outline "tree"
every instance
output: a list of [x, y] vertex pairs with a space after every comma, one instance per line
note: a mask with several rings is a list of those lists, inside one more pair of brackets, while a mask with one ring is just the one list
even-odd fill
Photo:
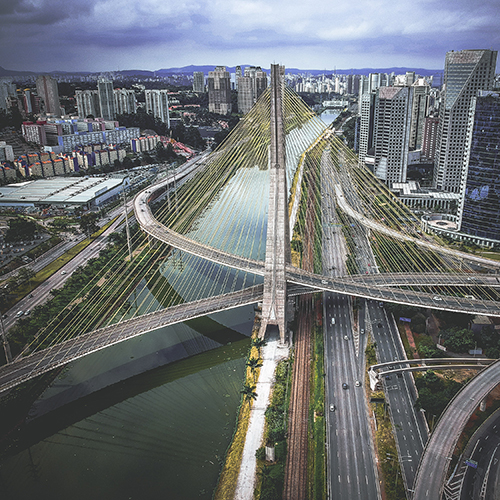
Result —
[[99, 219], [99, 214], [92, 212], [81, 216], [80, 223], [80, 227], [82, 231], [86, 234], [88, 238], [99, 229], [97, 222]]
[[156, 146], [155, 151], [158, 161], [163, 162], [167, 161], [169, 158], [169, 154], [167, 150], [162, 142], [158, 142]]
[[471, 330], [465, 329], [460, 329], [456, 327], [443, 331], [442, 334], [444, 340], [443, 344], [451, 351], [460, 353], [462, 352], [466, 352], [474, 347], [474, 340], [473, 335]]
[[132, 160], [130, 157], [126, 156], [123, 160], [123, 168], [127, 170], [130, 170], [134, 165]]
[[18, 285], [20, 285], [26, 282], [31, 280], [35, 275], [36, 274], [31, 267], [24, 267], [19, 270], [19, 271], [17, 275], [17, 281]]
[[263, 363], [262, 362], [259, 358], [249, 358], [246, 363], [246, 366], [250, 368], [253, 375], [254, 383], [255, 383], [256, 372], [257, 368], [261, 367]]
[[55, 230], [60, 231], [65, 231], [68, 229], [69, 223], [68, 219], [65, 217], [61, 217], [63, 218], [55, 218], [51, 223], [51, 225]]
[[5, 241], [9, 242], [27, 240], [33, 239], [34, 235], [37, 231], [38, 227], [36, 223], [30, 220], [22, 218], [18, 218], [9, 220], [9, 228], [6, 233], [5, 237]]
[[257, 398], [257, 394], [255, 391], [255, 385], [245, 384], [240, 392], [243, 396], [245, 400], [249, 403], [249, 407], [251, 402], [251, 401], [256, 399]]
[[251, 345], [259, 349], [267, 344], [266, 340], [262, 338], [255, 338], [251, 340]]

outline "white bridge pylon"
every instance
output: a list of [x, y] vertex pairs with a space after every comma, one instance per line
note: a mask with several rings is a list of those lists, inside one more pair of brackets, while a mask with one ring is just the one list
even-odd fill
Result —
[[259, 337], [264, 338], [268, 324], [278, 325], [280, 335], [280, 343], [284, 343], [286, 339], [286, 316], [287, 282], [286, 267], [291, 261], [291, 254], [289, 232], [285, 153], [285, 137], [283, 123], [283, 104], [282, 100], [284, 81], [284, 67], [277, 65], [271, 65], [271, 135], [269, 161], [269, 173], [270, 177], [269, 200], [264, 281], [264, 294], [262, 306], [262, 314]]

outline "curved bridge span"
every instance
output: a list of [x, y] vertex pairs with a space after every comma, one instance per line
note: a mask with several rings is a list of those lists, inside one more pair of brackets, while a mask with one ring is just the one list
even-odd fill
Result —
[[206, 315], [238, 307], [255, 303], [262, 300], [263, 290], [263, 285], [257, 285], [247, 289], [174, 306], [105, 327], [74, 338], [19, 359], [7, 365], [0, 367], [0, 393], [10, 389], [35, 377], [92, 353], [151, 331], [164, 327]]
[[[301, 270], [290, 265], [286, 265], [286, 282], [311, 288], [315, 290], [324, 290], [363, 298], [427, 308], [438, 308], [445, 311], [494, 316], [500, 317], [500, 303], [490, 300], [472, 300], [468, 298], [446, 296], [395, 288], [397, 286], [448, 284], [464, 286], [471, 286], [470, 277], [441, 273], [428, 275], [423, 273], [413, 275], [391, 274], [336, 278], [328, 278]], [[153, 237], [171, 246], [204, 259], [226, 266], [246, 272], [264, 276], [264, 262], [241, 257], [197, 242], [168, 228], [157, 221], [154, 217], [148, 204], [148, 200], [153, 191], [164, 188], [160, 185], [152, 189], [151, 187], [140, 192], [134, 200], [134, 208], [136, 219], [143, 230]], [[500, 285], [495, 277], [486, 277], [473, 275], [476, 284], [482, 283], [496, 286]]]

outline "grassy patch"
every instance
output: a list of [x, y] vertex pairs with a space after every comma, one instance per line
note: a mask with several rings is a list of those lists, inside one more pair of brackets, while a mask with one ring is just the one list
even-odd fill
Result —
[[[237, 426], [231, 443], [227, 451], [224, 466], [219, 477], [218, 483], [213, 496], [213, 500], [233, 500], [236, 490], [237, 482], [241, 464], [242, 456], [249, 424], [251, 407], [243, 398], [239, 408]], [[254, 376], [257, 381], [260, 370], [259, 369], [254, 373], [248, 366], [246, 372], [245, 383], [254, 385]], [[258, 348], [252, 345], [249, 352], [248, 358], [260, 358], [260, 353]], [[252, 334], [252, 339], [257, 338], [259, 328], [256, 322]]]
[[391, 423], [384, 404], [376, 404], [372, 403], [371, 405], [376, 417], [377, 426], [375, 443], [379, 460], [379, 468], [382, 474], [382, 484], [385, 491], [385, 500], [400, 500], [406, 498], [405, 491], [398, 459], [397, 451]]
[[313, 328], [312, 337], [313, 342], [312, 351], [312, 397], [310, 403], [310, 417], [312, 434], [309, 441], [309, 459], [308, 463], [309, 479], [309, 493], [308, 498], [315, 500], [320, 500], [326, 497], [326, 461], [325, 446], [326, 440], [325, 417], [324, 350], [324, 341], [322, 328], [317, 325]]
[[244, 446], [250, 418], [250, 406], [246, 403], [242, 403], [239, 410], [237, 427], [231, 444], [227, 453], [223, 469], [219, 478], [218, 484], [214, 493], [214, 500], [232, 500], [235, 494]]

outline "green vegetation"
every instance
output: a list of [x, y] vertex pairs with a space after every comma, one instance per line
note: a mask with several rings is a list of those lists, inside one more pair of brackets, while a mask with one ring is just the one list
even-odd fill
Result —
[[404, 486], [401, 473], [395, 441], [390, 420], [386, 410], [385, 404], [371, 403], [373, 409], [377, 420], [376, 441], [376, 446], [379, 459], [379, 464], [382, 472], [385, 495], [386, 500], [400, 500], [406, 498]]
[[336, 208], [337, 216], [342, 225], [342, 233], [344, 237], [346, 244], [348, 253], [347, 255], [346, 266], [349, 274], [358, 274], [359, 270], [358, 265], [356, 259], [356, 245], [350, 230], [349, 229], [353, 223], [352, 219], [348, 216], [342, 211], [338, 208]]
[[321, 325], [315, 325], [312, 332], [312, 357], [311, 361], [312, 385], [310, 405], [310, 427], [312, 431], [310, 435], [309, 444], [308, 460], [309, 480], [309, 493], [308, 498], [315, 500], [320, 500], [326, 497], [326, 460], [325, 445], [326, 439], [325, 398], [325, 390], [324, 379], [325, 375], [324, 360], [324, 342], [323, 333]]
[[356, 122], [357, 118], [355, 117], [345, 121], [342, 129], [343, 131], [343, 135], [347, 142], [348, 147], [352, 150], [354, 149], [355, 137]]
[[24, 218], [18, 217], [20, 218], [13, 218], [9, 220], [9, 227], [4, 238], [7, 243], [17, 242], [27, 240], [32, 240], [35, 234], [39, 229], [38, 225], [32, 220]]
[[[370, 390], [371, 398], [384, 402], [370, 403], [370, 406], [374, 413], [376, 420], [375, 442], [376, 452], [378, 456], [379, 464], [379, 470], [381, 471], [383, 488], [385, 492], [385, 498], [388, 500], [400, 500], [406, 498], [401, 473], [393, 430], [386, 406], [384, 392], [380, 391], [374, 392]], [[376, 345], [370, 337], [365, 349], [366, 363], [367, 368], [377, 363], [376, 350]], [[365, 387], [369, 387], [368, 375], [366, 374]]]
[[260, 500], [281, 500], [282, 496], [284, 477], [284, 469], [287, 455], [286, 434], [289, 399], [289, 390], [291, 371], [291, 360], [283, 360], [278, 364], [275, 374], [275, 381], [270, 404], [266, 411], [265, 417], [266, 421], [266, 427], [264, 439], [266, 446], [275, 446], [275, 461], [271, 463], [265, 462], [265, 449], [261, 448], [256, 452], [257, 462], [259, 473], [260, 484], [257, 489], [257, 498]]
[[[128, 261], [128, 250], [122, 239], [115, 237], [110, 245], [100, 252], [99, 257], [90, 259], [85, 266], [77, 269], [67, 280], [64, 287], [50, 292], [53, 297], [43, 305], [35, 307], [30, 316], [19, 320], [9, 333], [12, 351], [14, 355], [22, 351], [25, 345], [30, 344], [30, 349], [44, 347], [55, 341], [58, 342], [63, 331], [65, 339], [91, 331], [107, 323], [117, 314], [123, 314], [129, 307], [127, 298], [140, 280], [148, 275], [149, 285], [154, 288], [156, 273], [151, 272], [151, 264], [160, 254], [156, 251], [149, 252], [146, 246], [135, 258], [131, 264], [134, 278], [124, 283], [119, 283], [106, 279], [127, 269], [131, 272]], [[90, 243], [88, 240], [77, 245], [69, 252], [38, 273], [27, 283], [19, 286], [15, 291], [15, 297], [21, 297], [27, 294], [31, 288], [37, 285], [55, 272]], [[100, 304], [104, 307], [103, 313], [86, 316], [85, 312], [87, 307], [93, 304]], [[73, 319], [84, 315], [88, 320], [84, 327]], [[132, 231], [139, 231], [136, 226]], [[105, 269], [107, 276], [102, 276]], [[171, 300], [176, 301], [172, 295]], [[106, 230], [102, 228], [99, 232]], [[121, 307], [125, 308], [120, 312]]]
[[427, 419], [431, 429], [436, 418], [437, 420], [444, 409], [453, 396], [462, 388], [464, 384], [455, 381], [447, 377], [441, 377], [431, 370], [428, 370], [423, 376], [415, 377], [415, 381], [419, 396], [415, 404], [416, 409], [425, 409]]

